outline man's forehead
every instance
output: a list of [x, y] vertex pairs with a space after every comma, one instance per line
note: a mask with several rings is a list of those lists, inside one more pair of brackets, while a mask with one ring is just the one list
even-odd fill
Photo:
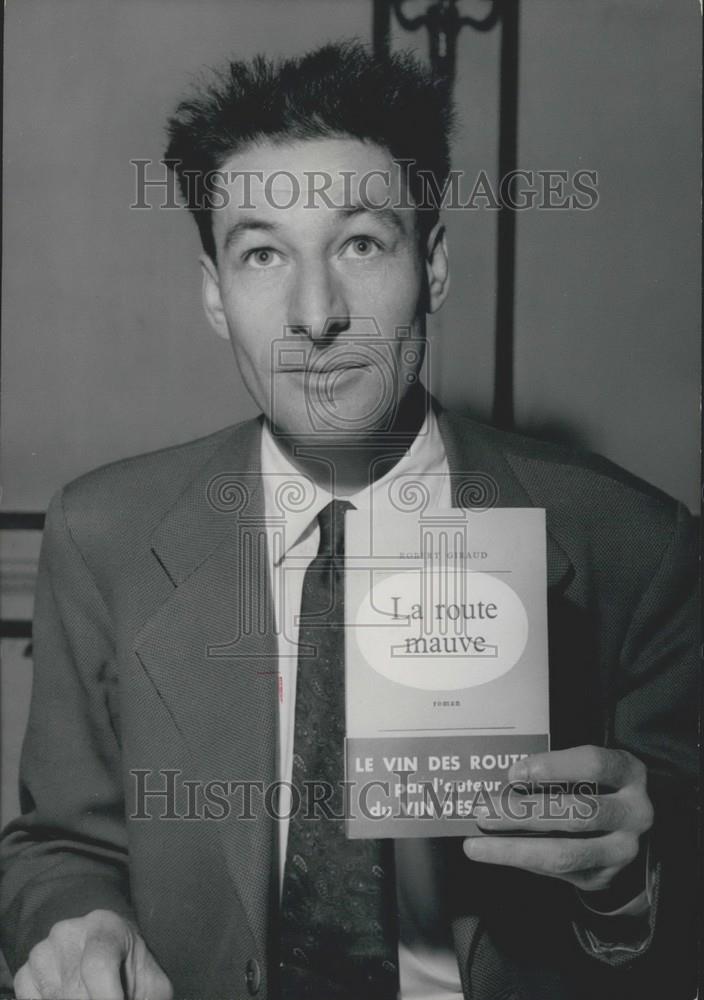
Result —
[[332, 137], [289, 141], [265, 141], [249, 144], [229, 157], [219, 170], [218, 184], [228, 192], [224, 207], [239, 213], [261, 212], [273, 218], [277, 212], [298, 209], [334, 209], [342, 219], [343, 214], [368, 209], [411, 207], [404, 200], [404, 167], [395, 162], [388, 150], [372, 142], [349, 137]]

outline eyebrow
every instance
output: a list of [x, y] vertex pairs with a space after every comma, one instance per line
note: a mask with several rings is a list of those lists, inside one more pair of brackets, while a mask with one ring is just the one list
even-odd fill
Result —
[[405, 235], [405, 230], [401, 219], [397, 212], [393, 209], [388, 207], [382, 207], [376, 208], [372, 206], [367, 206], [363, 204], [359, 204], [338, 210], [339, 214], [347, 219], [357, 217], [361, 215], [369, 215], [389, 225], [401, 235]]
[[279, 228], [277, 224], [254, 218], [245, 217], [228, 228], [224, 239], [223, 248], [226, 252], [232, 244], [241, 236], [250, 231], [272, 232]]

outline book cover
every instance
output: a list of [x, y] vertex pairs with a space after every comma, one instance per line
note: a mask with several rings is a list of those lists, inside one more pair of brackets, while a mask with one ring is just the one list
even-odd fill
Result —
[[467, 836], [479, 833], [472, 810], [506, 789], [510, 764], [526, 755], [549, 749], [549, 716], [546, 581], [545, 511], [537, 508], [473, 510], [452, 508], [422, 512], [398, 510], [351, 510], [346, 514], [346, 776], [349, 794], [347, 833], [350, 838]]

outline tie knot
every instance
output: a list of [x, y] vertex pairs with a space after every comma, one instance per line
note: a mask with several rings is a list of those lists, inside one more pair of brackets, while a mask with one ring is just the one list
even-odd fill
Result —
[[331, 558], [344, 556], [344, 515], [346, 510], [355, 509], [349, 501], [335, 499], [328, 503], [320, 512], [318, 516], [318, 521], [320, 532], [320, 540], [318, 552], [318, 556], [325, 556]]

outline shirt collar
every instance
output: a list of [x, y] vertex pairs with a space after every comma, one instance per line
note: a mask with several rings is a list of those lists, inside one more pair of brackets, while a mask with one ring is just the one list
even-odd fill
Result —
[[[261, 466], [267, 519], [275, 512], [281, 512], [283, 503], [286, 508], [285, 517], [286, 529], [283, 548], [273, 555], [274, 565], [278, 565], [292, 549], [315, 529], [318, 514], [334, 497], [329, 491], [313, 483], [312, 479], [299, 471], [274, 438], [268, 425], [264, 421], [261, 440]], [[428, 476], [432, 502], [437, 502], [441, 487], [440, 473], [448, 471], [446, 453], [435, 414], [430, 407], [418, 433], [407, 451], [392, 468], [375, 482], [354, 494], [344, 497], [357, 508], [369, 508], [373, 502], [383, 503], [388, 483], [399, 475]]]

